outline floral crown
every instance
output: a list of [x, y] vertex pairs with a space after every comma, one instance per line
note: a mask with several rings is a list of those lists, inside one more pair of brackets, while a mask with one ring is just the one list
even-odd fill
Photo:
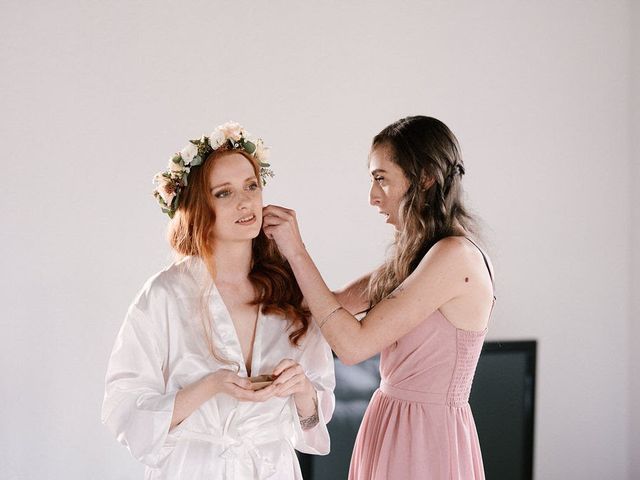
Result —
[[266, 178], [275, 176], [267, 162], [268, 154], [268, 148], [264, 146], [262, 139], [254, 139], [237, 123], [231, 121], [219, 126], [208, 136], [202, 135], [201, 139], [193, 140], [179, 152], [175, 154], [170, 158], [167, 170], [157, 173], [153, 180], [156, 187], [153, 193], [161, 207], [162, 211], [172, 219], [179, 205], [182, 192], [187, 185], [189, 174], [192, 168], [201, 165], [210, 154], [217, 150], [242, 150], [257, 161], [260, 168], [259, 172], [263, 186], [266, 185]]

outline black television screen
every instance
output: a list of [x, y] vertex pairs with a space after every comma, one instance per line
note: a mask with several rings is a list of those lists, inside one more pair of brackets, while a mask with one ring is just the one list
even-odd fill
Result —
[[[535, 341], [496, 341], [484, 343], [473, 384], [470, 401], [479, 436], [487, 480], [531, 480], [533, 476], [533, 447], [536, 345]], [[379, 385], [378, 356], [355, 366], [346, 366], [336, 359], [336, 410], [328, 427], [331, 437], [331, 453], [325, 457], [299, 454], [304, 480], [325, 480], [346, 479], [353, 445], [364, 411], [372, 394]]]

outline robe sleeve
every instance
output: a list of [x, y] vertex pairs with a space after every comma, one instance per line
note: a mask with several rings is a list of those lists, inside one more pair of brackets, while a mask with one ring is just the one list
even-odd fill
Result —
[[102, 408], [102, 421], [113, 433], [119, 442], [128, 448], [131, 454], [142, 463], [151, 467], [159, 467], [174, 447], [167, 437], [172, 417], [176, 392], [166, 392], [163, 367], [167, 354], [167, 342], [161, 322], [151, 320], [150, 315], [134, 304], [130, 308], [116, 339], [109, 362], [106, 377], [105, 395]]
[[320, 455], [327, 455], [330, 450], [330, 439], [327, 424], [331, 419], [335, 405], [334, 389], [335, 385], [334, 363], [331, 349], [314, 322], [312, 320], [304, 342], [303, 352], [298, 363], [302, 366], [307, 376], [315, 387], [317, 394], [319, 423], [313, 428], [306, 430], [302, 430], [293, 397], [289, 399], [293, 412], [295, 436], [294, 441], [294, 448], [304, 453]]

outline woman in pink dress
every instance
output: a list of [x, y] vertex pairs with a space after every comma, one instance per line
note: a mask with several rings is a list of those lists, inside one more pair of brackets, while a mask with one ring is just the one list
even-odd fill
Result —
[[[472, 381], [494, 303], [492, 267], [487, 257], [471, 238], [474, 232], [473, 221], [464, 205], [461, 181], [464, 169], [457, 140], [445, 124], [434, 118], [418, 116], [402, 119], [388, 126], [374, 137], [369, 158], [369, 169], [372, 181], [369, 200], [395, 229], [394, 252], [382, 266], [334, 294], [329, 290], [304, 247], [293, 210], [273, 206], [264, 207], [264, 232], [274, 239], [290, 263], [309, 307], [325, 338], [342, 361], [347, 364], [356, 364], [380, 352], [381, 387], [375, 392], [362, 422], [354, 448], [349, 477], [354, 480], [456, 479], [461, 480], [484, 479], [484, 473], [478, 438], [468, 401]], [[361, 311], [367, 314], [359, 321], [353, 316]]]

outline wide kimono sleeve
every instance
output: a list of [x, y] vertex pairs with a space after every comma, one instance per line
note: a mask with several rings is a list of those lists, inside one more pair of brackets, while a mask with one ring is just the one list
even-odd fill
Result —
[[334, 364], [332, 352], [315, 323], [311, 322], [303, 346], [303, 352], [298, 362], [302, 367], [317, 391], [319, 423], [315, 427], [305, 430], [301, 428], [296, 406], [291, 396], [290, 401], [293, 412], [295, 436], [294, 441], [294, 448], [302, 452], [311, 454], [324, 455], [328, 454], [330, 450], [330, 439], [327, 424], [331, 419], [335, 406], [335, 399], [334, 395], [335, 381]]
[[163, 372], [166, 362], [168, 349], [166, 323], [152, 314], [148, 305], [134, 303], [130, 308], [116, 339], [107, 369], [105, 393], [102, 409], [102, 421], [114, 434], [119, 442], [127, 447], [132, 455], [141, 462], [151, 467], [157, 467], [161, 465], [173, 448], [168, 438], [168, 434], [172, 417], [176, 392], [167, 392]]

